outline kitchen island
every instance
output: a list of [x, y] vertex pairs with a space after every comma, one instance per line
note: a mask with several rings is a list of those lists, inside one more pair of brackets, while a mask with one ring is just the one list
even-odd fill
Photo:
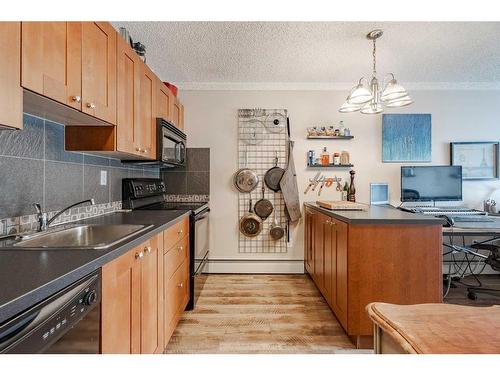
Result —
[[442, 220], [437, 218], [411, 214], [390, 207], [378, 206], [367, 206], [365, 211], [334, 211], [322, 208], [312, 201], [305, 204], [305, 268], [346, 332], [359, 349], [373, 346], [373, 327], [365, 308], [370, 302], [386, 302], [398, 304], [435, 303], [442, 302]]

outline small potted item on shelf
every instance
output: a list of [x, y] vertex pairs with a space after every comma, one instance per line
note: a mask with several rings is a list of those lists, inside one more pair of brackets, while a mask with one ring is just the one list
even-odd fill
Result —
[[313, 137], [318, 135], [317, 132], [317, 131], [316, 127], [310, 127], [308, 128], [307, 129], [308, 135], [309, 137]]
[[327, 128], [325, 135], [328, 136], [333, 136], [334, 134], [334, 130], [333, 126], [331, 126]]
[[350, 129], [349, 128], [345, 128], [344, 131], [344, 136], [346, 137], [350, 137], [351, 135]]
[[325, 127], [321, 127], [319, 132], [318, 134], [319, 136], [323, 136], [327, 135], [327, 132]]
[[310, 166], [314, 165], [316, 160], [315, 155], [315, 151], [313, 150], [309, 150], [308, 153], [308, 165], [310, 165]]
[[345, 136], [345, 127], [343, 122], [342, 119], [339, 123], [339, 136]]
[[335, 137], [339, 137], [340, 135], [340, 131], [337, 127], [334, 131], [334, 135]]
[[333, 155], [333, 164], [336, 165], [342, 164], [340, 162], [340, 153], [338, 152], [334, 152]]

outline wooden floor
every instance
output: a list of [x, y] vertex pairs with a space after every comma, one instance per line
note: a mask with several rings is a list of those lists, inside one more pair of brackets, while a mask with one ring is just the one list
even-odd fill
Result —
[[305, 275], [209, 275], [195, 309], [190, 312], [185, 312], [164, 353], [237, 353], [241, 354], [254, 353], [340, 353], [352, 350], [354, 347], [309, 277]]
[[[256, 353], [366, 353], [370, 351], [356, 351], [324, 300], [308, 276], [304, 275], [209, 275], [195, 310], [184, 314], [164, 353], [237, 353], [241, 354]], [[480, 295], [477, 301], [472, 301], [467, 298], [467, 288], [462, 284], [456, 282], [456, 288], [452, 288], [444, 302], [458, 304], [484, 306], [500, 303], [500, 297]], [[500, 288], [500, 276], [496, 275], [480, 276], [481, 281], [485, 287]], [[471, 284], [475, 281], [471, 278], [467, 278], [462, 281]]]

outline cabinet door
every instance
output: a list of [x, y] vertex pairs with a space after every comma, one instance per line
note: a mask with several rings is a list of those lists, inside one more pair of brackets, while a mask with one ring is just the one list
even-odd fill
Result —
[[82, 22], [82, 109], [84, 112], [108, 122], [116, 125], [116, 50], [117, 36], [116, 32], [110, 24], [106, 22]]
[[181, 106], [182, 106], [178, 98], [174, 97], [174, 99], [172, 105], [172, 121], [176, 127], [182, 129], [180, 121], [181, 121], [181, 113], [182, 109]]
[[59, 102], [70, 106], [81, 111], [81, 33], [82, 27], [80, 22], [22, 22], [22, 69], [21, 74], [23, 87]]
[[313, 278], [321, 292], [323, 292], [324, 280], [323, 281], [324, 275], [324, 224], [327, 218], [325, 215], [320, 214], [316, 214], [313, 218], [314, 226], [314, 269]]
[[158, 256], [161, 252], [158, 241], [158, 235], [151, 240], [147, 242], [143, 245], [144, 257], [141, 263], [142, 267], [141, 274], [141, 353], [146, 354], [152, 354], [160, 350], [161, 343], [159, 334], [160, 330], [160, 308], [161, 294], [159, 290], [161, 283], [161, 279], [159, 279], [159, 260]]
[[21, 65], [20, 61], [21, 37], [21, 22], [0, 22], [0, 49], [4, 51], [0, 65], [0, 126], [5, 126], [22, 129], [22, 102], [23, 98], [22, 89], [20, 83], [20, 71]]
[[117, 38], [117, 110], [116, 147], [118, 151], [134, 154], [139, 154], [137, 136], [139, 132], [139, 113], [137, 109], [139, 105], [139, 81], [140, 59], [138, 56], [122, 38]]
[[324, 286], [325, 298], [331, 307], [332, 303], [332, 283], [335, 276], [335, 269], [333, 268], [333, 264], [336, 252], [337, 241], [336, 230], [334, 223], [331, 219], [327, 219], [324, 224]]
[[333, 274], [332, 283], [332, 304], [331, 306], [342, 325], [347, 329], [347, 287], [348, 277], [347, 273], [348, 241], [348, 226], [346, 223], [332, 219], [333, 224], [332, 230], [336, 235], [336, 242], [335, 251], [332, 257], [332, 270]]
[[137, 256], [143, 249], [139, 247], [130, 251], [102, 267], [102, 291], [101, 314], [101, 347], [102, 353], [111, 354], [121, 354], [140, 353], [141, 343], [141, 262]]
[[153, 141], [153, 129], [155, 125], [154, 115], [155, 91], [155, 78], [156, 78], [149, 68], [140, 60], [140, 78], [139, 83], [140, 87], [139, 100], [139, 104], [137, 111], [139, 114], [139, 125], [136, 129], [137, 132], [135, 137], [138, 143], [137, 145], [140, 150], [141, 155], [152, 159], [157, 148], [152, 146], [157, 144]]
[[312, 276], [314, 273], [314, 243], [315, 237], [314, 216], [316, 215], [313, 210], [308, 209], [306, 210], [305, 229], [305, 266], [308, 273]]
[[156, 104], [155, 109], [156, 115], [155, 117], [166, 119], [172, 121], [171, 115], [171, 111], [173, 104], [174, 96], [170, 90], [161, 80], [157, 79], [156, 84]]
[[182, 104], [180, 104], [179, 117], [178, 128], [182, 130], [184, 130], [184, 105]]

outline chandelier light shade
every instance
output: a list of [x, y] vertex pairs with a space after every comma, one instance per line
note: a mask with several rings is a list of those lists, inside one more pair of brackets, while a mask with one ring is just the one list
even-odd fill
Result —
[[358, 111], [364, 114], [377, 114], [383, 112], [384, 106], [390, 108], [400, 107], [409, 105], [414, 102], [410, 97], [405, 88], [398, 83], [393, 73], [388, 73], [387, 78], [390, 78], [385, 85], [382, 84], [383, 90], [380, 88], [376, 68], [376, 40], [383, 35], [383, 30], [377, 29], [367, 34], [367, 38], [373, 42], [373, 59], [372, 78], [368, 86], [363, 84], [363, 81], [368, 82], [364, 77], [360, 79], [357, 85], [352, 88], [344, 104], [339, 108], [339, 112], [344, 113], [350, 113]]

